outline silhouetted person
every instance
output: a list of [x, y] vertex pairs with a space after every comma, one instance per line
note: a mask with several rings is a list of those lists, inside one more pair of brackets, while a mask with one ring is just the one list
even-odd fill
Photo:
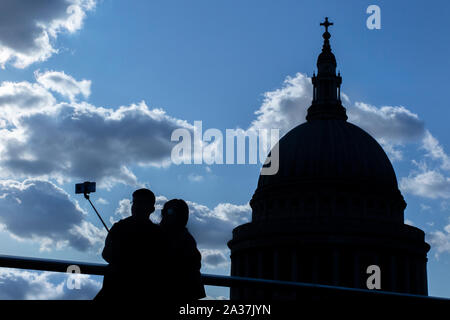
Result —
[[188, 301], [206, 297], [204, 287], [201, 281], [201, 255], [197, 247], [196, 241], [186, 228], [189, 214], [189, 208], [185, 201], [178, 199], [172, 199], [164, 204], [161, 214], [162, 218], [160, 224], [167, 236], [171, 254], [170, 259], [172, 268], [171, 269], [172, 292], [174, 300], [183, 301]]
[[150, 214], [154, 212], [155, 198], [153, 192], [147, 189], [139, 189], [134, 192], [131, 210], [131, 216], [121, 220], [114, 224], [107, 236], [102, 256], [109, 263], [103, 282], [103, 287], [97, 296], [97, 300], [111, 299], [124, 300], [145, 300], [150, 302], [156, 300], [167, 300], [167, 289], [166, 282], [168, 277], [167, 270], [167, 242], [162, 231], [161, 227], [151, 222], [149, 218]]

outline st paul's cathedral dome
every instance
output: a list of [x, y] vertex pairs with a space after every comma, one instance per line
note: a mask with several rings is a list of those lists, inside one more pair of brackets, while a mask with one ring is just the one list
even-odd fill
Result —
[[[395, 171], [387, 155], [377, 141], [361, 128], [347, 121], [346, 109], [342, 105], [340, 97], [341, 75], [336, 73], [336, 59], [331, 49], [328, 28], [332, 24], [325, 19], [324, 45], [317, 61], [318, 73], [312, 77], [313, 99], [307, 113], [306, 122], [297, 126], [280, 139], [277, 145], [279, 156], [279, 168], [277, 173], [272, 175], [260, 175], [256, 190], [250, 202], [252, 209], [252, 221], [233, 229], [233, 237], [228, 244], [231, 251], [231, 275], [333, 285], [366, 289], [367, 266], [378, 265], [381, 272], [381, 290], [420, 294], [427, 294], [427, 278], [426, 265], [429, 246], [424, 240], [423, 230], [404, 224], [404, 213], [406, 203], [398, 187]], [[266, 292], [236, 288], [231, 290], [231, 299], [250, 298], [287, 298], [278, 292]]]

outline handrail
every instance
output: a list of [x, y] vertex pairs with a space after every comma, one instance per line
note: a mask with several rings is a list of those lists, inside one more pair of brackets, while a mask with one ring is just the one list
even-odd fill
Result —
[[[315, 292], [338, 294], [352, 294], [369, 295], [383, 297], [398, 297], [425, 300], [442, 301], [446, 301], [450, 302], [450, 299], [439, 297], [435, 297], [377, 290], [372, 290], [308, 283], [263, 279], [244, 277], [202, 274], [202, 280], [204, 285], [228, 287], [247, 287], [258, 288], [308, 290]], [[34, 270], [56, 272], [67, 272], [68, 267], [72, 265], [79, 266], [81, 274], [104, 275], [106, 270], [107, 264], [97, 263], [92, 263], [64, 260], [59, 260], [35, 258], [4, 255], [0, 255], [0, 267]]]

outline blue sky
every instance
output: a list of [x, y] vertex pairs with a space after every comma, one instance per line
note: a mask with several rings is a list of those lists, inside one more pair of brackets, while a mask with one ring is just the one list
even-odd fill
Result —
[[[447, 92], [450, 46], [446, 40], [449, 29], [446, 18], [450, 5], [447, 1], [425, 2], [391, 1], [162, 1], [86, 0], [18, 1], [6, 0], [0, 4], [0, 129], [1, 148], [0, 252], [4, 254], [101, 262], [100, 253], [105, 235], [101, 224], [84, 199], [74, 194], [74, 183], [96, 179], [99, 188], [92, 198], [109, 225], [127, 214], [131, 191], [145, 184], [159, 196], [158, 204], [175, 197], [188, 200], [192, 212], [190, 227], [203, 253], [203, 273], [229, 274], [229, 254], [225, 245], [233, 227], [248, 220], [251, 214], [248, 203], [256, 187], [260, 165], [170, 165], [170, 133], [178, 127], [191, 128], [195, 120], [202, 121], [204, 128], [231, 129], [280, 128], [282, 134], [304, 121], [305, 112], [310, 102], [310, 77], [321, 49], [323, 28], [318, 25], [326, 15], [336, 24], [330, 28], [332, 45], [343, 79], [342, 90], [348, 98], [344, 101], [350, 120], [372, 134], [383, 146], [394, 165], [401, 190], [408, 204], [405, 214], [408, 223], [423, 229], [432, 248], [428, 255], [429, 294], [450, 297], [449, 265], [450, 261], [450, 140], [447, 121], [449, 116]], [[56, 289], [44, 296], [49, 298], [76, 297], [61, 286], [61, 276], [34, 276], [28, 273], [3, 271], [0, 280], [21, 289], [11, 290], [10, 297], [33, 298], [47, 284]], [[381, 30], [368, 30], [366, 8], [373, 3], [381, 8]], [[99, 277], [90, 277], [78, 297], [90, 297], [98, 288]], [[227, 290], [207, 288], [210, 297], [227, 296]]]

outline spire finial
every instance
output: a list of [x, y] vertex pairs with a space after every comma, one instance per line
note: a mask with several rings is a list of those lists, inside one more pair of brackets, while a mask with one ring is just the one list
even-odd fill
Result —
[[331, 34], [328, 31], [328, 27], [334, 25], [334, 23], [330, 22], [329, 23], [328, 17], [325, 17], [325, 21], [321, 23], [320, 22], [320, 26], [324, 26], [325, 27], [325, 31], [322, 36], [323, 36], [324, 42], [323, 47], [323, 51], [331, 51], [331, 46], [330, 48], [329, 39], [331, 38]]
[[319, 24], [325, 27], [325, 31], [323, 34], [324, 41], [322, 50], [317, 60], [318, 73], [313, 75], [312, 79], [313, 89], [313, 100], [311, 105], [308, 109], [308, 113], [306, 117], [307, 121], [311, 121], [319, 119], [334, 119], [347, 120], [346, 110], [342, 105], [340, 94], [340, 88], [342, 81], [340, 73], [336, 75], [336, 60], [330, 46], [329, 40], [331, 36], [327, 29], [334, 24], [328, 20], [328, 17], [325, 17], [325, 21]]

